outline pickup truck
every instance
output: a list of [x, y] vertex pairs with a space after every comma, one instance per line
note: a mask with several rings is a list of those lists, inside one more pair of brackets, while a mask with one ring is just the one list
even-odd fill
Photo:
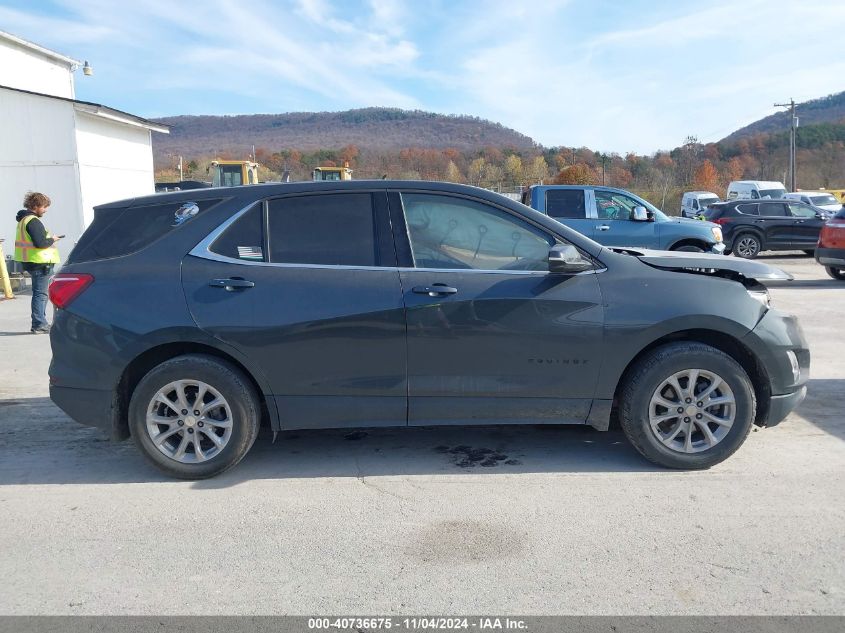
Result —
[[664, 250], [703, 252], [723, 254], [725, 249], [721, 229], [717, 224], [691, 219], [667, 216], [648, 202], [629, 192], [616, 188], [597, 186], [560, 185], [536, 185], [523, 192], [522, 203], [545, 214], [604, 245], [618, 247], [635, 247]]

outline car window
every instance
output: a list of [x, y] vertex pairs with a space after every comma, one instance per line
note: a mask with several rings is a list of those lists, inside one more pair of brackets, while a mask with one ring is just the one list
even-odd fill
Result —
[[327, 265], [378, 266], [376, 230], [373, 211], [372, 196], [368, 193], [338, 193], [282, 198], [269, 201], [268, 222], [270, 262]]
[[209, 250], [214, 253], [230, 258], [251, 261], [265, 261], [263, 227], [263, 205], [256, 204], [240, 217], [231, 225], [214, 241]]
[[546, 212], [551, 217], [558, 218], [581, 219], [586, 218], [585, 201], [585, 192], [581, 189], [551, 189], [546, 191]]
[[506, 212], [472, 200], [433, 194], [402, 193], [402, 199], [411, 247], [416, 268], [497, 270], [521, 270], [548, 271], [548, 252], [555, 241], [552, 237]]
[[808, 206], [802, 204], [796, 203], [789, 203], [788, 206], [790, 211], [792, 215], [796, 217], [809, 218], [814, 218], [816, 214], [815, 210]]
[[744, 204], [737, 205], [736, 209], [740, 213], [744, 215], [758, 215], [758, 204], [754, 203], [748, 203]]
[[630, 220], [634, 206], [644, 206], [643, 204], [626, 195], [616, 192], [596, 190], [595, 194], [598, 219], [617, 220]]
[[784, 203], [768, 203], [764, 202], [760, 204], [759, 215], [771, 217], [783, 217], [788, 215]]

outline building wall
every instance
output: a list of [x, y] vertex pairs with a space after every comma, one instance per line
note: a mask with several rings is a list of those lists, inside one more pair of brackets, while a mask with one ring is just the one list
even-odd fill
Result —
[[107, 202], [154, 193], [154, 173], [150, 131], [145, 128], [115, 122], [77, 111], [76, 116], [76, 140], [82, 196], [82, 216], [86, 227], [93, 219], [93, 207]]
[[0, 38], [0, 85], [68, 98], [75, 98], [74, 91], [73, 75], [68, 64], [41, 54], [31, 49], [25, 48], [4, 38]]
[[23, 198], [27, 191], [40, 191], [51, 197], [52, 204], [44, 220], [46, 226], [55, 234], [67, 234], [70, 239], [59, 242], [59, 249], [64, 256], [69, 252], [75, 238], [83, 231], [78, 165], [76, 159], [75, 117], [72, 103], [0, 89], [0, 119], [3, 123], [0, 147], [0, 230], [0, 238], [6, 239], [3, 245], [5, 255], [13, 255], [16, 212], [22, 208]]

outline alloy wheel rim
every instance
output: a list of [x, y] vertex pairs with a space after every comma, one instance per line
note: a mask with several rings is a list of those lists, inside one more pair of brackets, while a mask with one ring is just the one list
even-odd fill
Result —
[[688, 369], [674, 373], [663, 381], [654, 392], [649, 403], [649, 424], [651, 431], [660, 443], [673, 451], [686, 454], [697, 453], [713, 448], [728, 435], [736, 419], [736, 400], [730, 385], [717, 373], [703, 369]]
[[758, 249], [758, 245], [756, 240], [752, 238], [744, 238], [739, 241], [739, 243], [736, 250], [742, 255], [745, 256], [750, 256], [755, 255]]
[[150, 439], [159, 451], [169, 458], [180, 463], [192, 464], [205, 462], [217, 456], [224, 449], [231, 439], [233, 420], [230, 406], [221, 393], [203, 381], [186, 379], [172, 382], [159, 389], [149, 403], [146, 418], [146, 429]]

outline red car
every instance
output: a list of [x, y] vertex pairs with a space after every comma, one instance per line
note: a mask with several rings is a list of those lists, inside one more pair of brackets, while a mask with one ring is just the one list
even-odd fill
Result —
[[823, 226], [820, 233], [818, 245], [815, 254], [816, 261], [825, 267], [828, 274], [836, 280], [845, 280], [845, 207], [840, 211]]

